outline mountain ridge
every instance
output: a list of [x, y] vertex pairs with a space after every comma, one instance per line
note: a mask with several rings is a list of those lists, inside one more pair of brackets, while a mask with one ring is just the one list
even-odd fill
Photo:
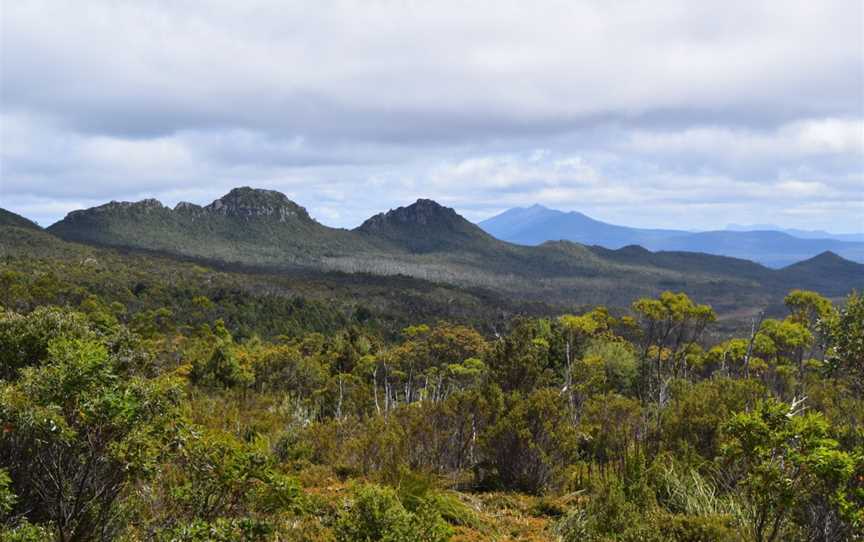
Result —
[[725, 231], [779, 231], [801, 239], [827, 239], [843, 241], [860, 242], [864, 242], [864, 233], [834, 233], [823, 230], [807, 230], [796, 228], [786, 228], [773, 224], [751, 224], [747, 225], [731, 223], [726, 225]]
[[864, 266], [856, 263], [823, 261], [819, 273], [806, 266], [787, 270], [773, 270], [750, 261], [713, 255], [678, 251], [650, 251], [636, 245], [615, 250], [565, 241], [548, 242], [538, 246], [524, 246], [498, 240], [448, 207], [426, 199], [373, 216], [353, 230], [331, 228], [315, 221], [303, 208], [282, 194], [242, 187], [205, 206], [186, 203], [169, 208], [156, 201], [115, 203], [72, 213], [46, 231], [68, 241], [138, 250], [288, 273], [338, 272], [409, 276], [435, 282], [489, 289], [515, 298], [567, 304], [594, 304], [628, 305], [633, 299], [665, 290], [685, 291], [724, 310], [779, 302], [787, 290], [804, 285], [830, 296], [843, 295], [853, 288], [864, 288]]

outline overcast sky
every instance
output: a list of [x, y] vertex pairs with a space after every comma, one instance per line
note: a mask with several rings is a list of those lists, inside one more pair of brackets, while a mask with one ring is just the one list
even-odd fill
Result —
[[0, 107], [0, 205], [48, 225], [71, 210], [115, 200], [155, 197], [172, 206], [182, 199], [205, 204], [242, 184], [281, 190], [328, 226], [355, 226], [371, 214], [429, 196], [477, 221], [510, 207], [538, 203], [626, 225], [710, 229], [732, 223], [765, 223], [837, 231], [864, 231], [864, 16], [860, 0], [753, 1], [471, 1], [212, 1], [0, 1], [2, 24], [2, 103]]

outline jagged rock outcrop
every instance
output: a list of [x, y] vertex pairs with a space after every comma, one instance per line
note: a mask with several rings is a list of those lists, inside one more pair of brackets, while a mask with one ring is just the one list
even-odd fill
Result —
[[399, 207], [384, 213], [380, 213], [366, 220], [357, 230], [371, 232], [384, 230], [394, 226], [407, 225], [439, 226], [464, 221], [452, 208], [445, 207], [430, 199], [418, 199], [414, 204], [404, 207]]
[[246, 219], [267, 218], [283, 222], [297, 219], [307, 222], [313, 221], [305, 209], [289, 199], [283, 194], [276, 191], [243, 187], [233, 189], [227, 194], [203, 208], [206, 212]]
[[206, 206], [202, 206], [184, 201], [179, 203], [172, 209], [165, 206], [158, 200], [150, 198], [135, 202], [113, 201], [106, 204], [88, 209], [74, 211], [68, 214], [64, 221], [75, 221], [79, 219], [108, 214], [121, 215], [158, 212], [175, 213], [182, 216], [193, 216], [212, 215], [250, 220], [262, 218], [285, 222], [293, 220], [300, 220], [304, 222], [314, 222], [305, 209], [289, 199], [283, 194], [276, 191], [242, 187], [233, 189], [229, 193]]
[[159, 200], [151, 198], [135, 202], [117, 201], [113, 201], [93, 208], [73, 211], [68, 214], [66, 218], [72, 218], [89, 215], [89, 214], [133, 211], [150, 212], [150, 211], [167, 209]]

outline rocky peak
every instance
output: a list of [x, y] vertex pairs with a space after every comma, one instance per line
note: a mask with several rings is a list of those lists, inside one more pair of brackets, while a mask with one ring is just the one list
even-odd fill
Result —
[[396, 243], [414, 253], [425, 253], [438, 251], [470, 249], [475, 250], [487, 248], [494, 240], [479, 228], [462, 217], [454, 210], [427, 199], [419, 199], [413, 204], [373, 216], [361, 225], [356, 231]]
[[142, 200], [136, 204], [139, 208], [152, 209], [160, 209], [164, 207], [160, 201], [156, 199], [151, 198]]
[[147, 210], [160, 209], [164, 208], [163, 204], [158, 200], [153, 198], [146, 199], [135, 202], [113, 201], [95, 208], [94, 210], [101, 210], [105, 211], [133, 209], [142, 210]]
[[276, 191], [242, 187], [233, 189], [227, 194], [204, 208], [206, 212], [247, 219], [258, 217], [265, 217], [284, 222], [294, 219], [308, 221], [312, 220], [305, 209], [289, 199], [283, 194]]
[[418, 226], [435, 227], [452, 224], [464, 220], [451, 208], [445, 207], [432, 200], [426, 199], [418, 199], [415, 203], [405, 207], [401, 207], [371, 217], [362, 224], [359, 229], [363, 231], [372, 232], [393, 226]]
[[160, 210], [167, 209], [158, 199], [149, 198], [137, 202], [117, 201], [113, 200], [106, 204], [88, 209], [72, 211], [66, 217], [72, 219], [103, 214], [110, 214], [119, 213], [123, 214], [134, 213], [148, 213]]

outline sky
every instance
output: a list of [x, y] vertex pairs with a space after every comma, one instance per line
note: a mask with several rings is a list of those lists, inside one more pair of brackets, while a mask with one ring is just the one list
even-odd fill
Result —
[[183, 200], [205, 205], [238, 185], [281, 190], [324, 224], [352, 228], [373, 214], [423, 198], [434, 199], [477, 221], [507, 209], [537, 203], [628, 226], [718, 229], [728, 224], [772, 223], [787, 227], [845, 232], [864, 232], [864, 5], [859, 0], [781, 1], [566, 1], [252, 0], [52, 1], [0, 2], [0, 205], [48, 226], [72, 210], [115, 200], [132, 201], [154, 196], [169, 206]]

